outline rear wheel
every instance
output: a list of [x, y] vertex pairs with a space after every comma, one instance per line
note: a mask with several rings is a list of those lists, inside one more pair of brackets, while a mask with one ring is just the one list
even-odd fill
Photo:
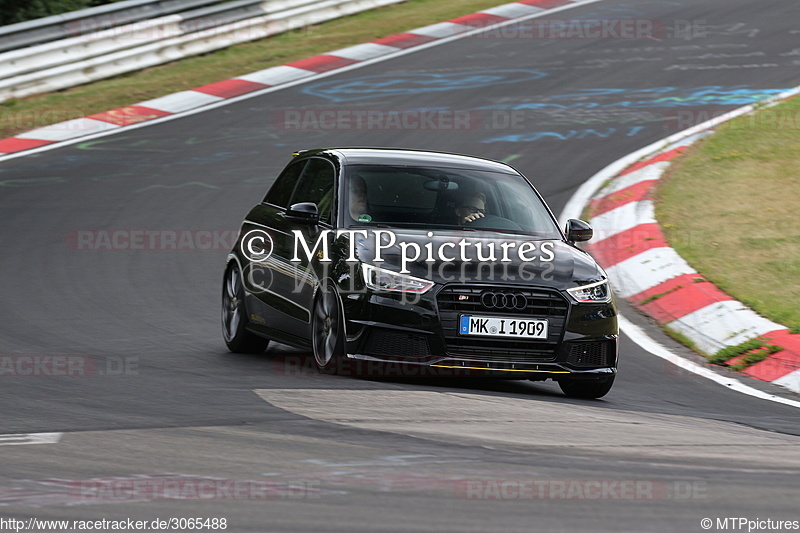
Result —
[[269, 340], [258, 336], [246, 329], [247, 321], [247, 313], [245, 303], [245, 294], [239, 267], [234, 263], [228, 267], [225, 274], [222, 291], [222, 327], [224, 340], [229, 350], [235, 353], [261, 353], [268, 347]]
[[344, 339], [343, 312], [338, 293], [331, 282], [327, 281], [320, 288], [315, 300], [312, 321], [312, 340], [314, 357], [319, 371], [323, 373], [342, 373], [346, 360], [344, 353]]
[[561, 389], [566, 396], [577, 398], [589, 398], [591, 399], [603, 397], [609, 392], [613, 385], [616, 376], [612, 376], [603, 381], [573, 380], [561, 380], [558, 382]]

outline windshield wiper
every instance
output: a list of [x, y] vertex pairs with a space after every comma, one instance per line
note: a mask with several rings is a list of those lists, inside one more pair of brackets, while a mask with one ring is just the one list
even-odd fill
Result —
[[377, 224], [363, 225], [353, 225], [347, 226], [350, 228], [383, 228], [389, 229], [393, 228], [390, 225], [382, 223], [375, 223]]

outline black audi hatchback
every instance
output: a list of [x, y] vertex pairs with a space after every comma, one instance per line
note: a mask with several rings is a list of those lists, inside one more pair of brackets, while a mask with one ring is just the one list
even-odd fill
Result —
[[592, 228], [582, 220], [569, 220], [563, 233], [549, 208], [529, 181], [509, 165], [481, 158], [433, 152], [368, 148], [336, 148], [298, 152], [277, 178], [263, 200], [246, 215], [235, 248], [228, 256], [222, 292], [222, 321], [225, 343], [234, 352], [263, 352], [270, 339], [312, 351], [319, 370], [332, 373], [357, 366], [379, 369], [394, 366], [413, 370], [403, 375], [471, 375], [537, 380], [554, 379], [568, 396], [592, 398], [604, 396], [614, 384], [618, 355], [617, 311], [605, 272], [574, 243], [592, 238]]

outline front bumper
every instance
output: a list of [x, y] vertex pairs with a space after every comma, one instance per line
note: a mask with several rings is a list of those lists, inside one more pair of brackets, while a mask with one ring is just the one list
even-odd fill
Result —
[[[469, 285], [450, 285], [437, 288], [410, 303], [403, 295], [366, 293], [345, 295], [347, 337], [346, 350], [349, 359], [377, 371], [382, 366], [399, 376], [484, 376], [517, 379], [604, 379], [616, 373], [619, 347], [617, 315], [614, 303], [577, 304], [556, 289], [540, 287]], [[471, 313], [547, 319], [551, 325], [547, 340], [532, 341], [491, 337], [460, 336], [457, 330], [459, 315]], [[511, 312], [481, 309], [476, 302], [481, 292], [487, 290], [524, 291], [530, 305], [521, 316]]]

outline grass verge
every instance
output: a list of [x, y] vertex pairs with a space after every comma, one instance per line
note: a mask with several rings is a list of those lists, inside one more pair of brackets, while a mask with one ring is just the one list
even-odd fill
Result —
[[800, 98], [795, 98], [780, 105], [724, 124], [712, 135], [700, 141], [674, 163], [660, 181], [656, 196], [656, 215], [671, 246], [697, 270], [723, 290], [767, 318], [796, 330], [800, 329], [800, 188]]
[[234, 46], [219, 51], [60, 91], [0, 103], [0, 138], [6, 138], [22, 132], [66, 120], [82, 117], [260, 70], [439, 22], [506, 3], [502, 0], [410, 0], [404, 3], [380, 8], [264, 39]]
[[739, 371], [765, 359], [771, 354], [781, 351], [781, 347], [767, 343], [763, 338], [756, 338], [744, 342], [735, 346], [730, 346], [722, 349], [712, 356], [708, 356], [708, 360], [713, 364], [724, 366], [729, 366], [733, 369]]
[[680, 332], [668, 326], [664, 326], [663, 328], [666, 334], [674, 340], [694, 350], [700, 354], [707, 357], [707, 355], [698, 348], [696, 344], [691, 338]]

